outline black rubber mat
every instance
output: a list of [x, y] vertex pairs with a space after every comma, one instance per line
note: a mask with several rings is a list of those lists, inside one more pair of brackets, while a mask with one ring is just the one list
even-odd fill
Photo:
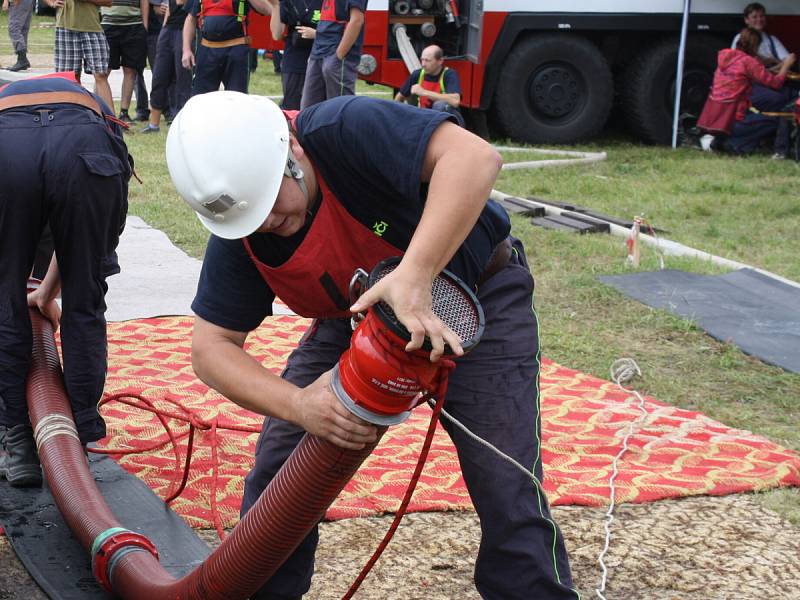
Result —
[[[52, 598], [59, 600], [89, 600], [112, 598], [100, 588], [91, 572], [89, 554], [72, 534], [60, 514], [47, 487], [39, 489], [14, 489], [4, 481], [0, 481], [0, 521], [17, 555], [44, 592]], [[110, 458], [102, 455], [90, 455], [90, 465], [101, 493], [123, 527], [146, 535], [157, 546], [162, 566], [175, 577], [180, 577], [190, 572], [210, 554], [210, 549], [179, 516], [172, 511], [140, 480], [129, 474]]]
[[600, 280], [614, 287], [624, 294], [645, 304], [691, 319], [714, 338], [735, 344], [744, 352], [765, 362], [800, 374], [800, 289], [749, 269], [743, 269], [720, 276], [704, 276], [676, 270], [666, 270], [617, 276], [601, 276]]

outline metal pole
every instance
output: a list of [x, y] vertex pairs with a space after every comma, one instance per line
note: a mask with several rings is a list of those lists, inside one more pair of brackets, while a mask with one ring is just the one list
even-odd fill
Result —
[[687, 38], [689, 17], [691, 8], [691, 0], [684, 0], [684, 7], [677, 63], [676, 84], [676, 90], [674, 104], [672, 147], [673, 149], [677, 147], [677, 140], [678, 126], [681, 107], [680, 102], [682, 91], [682, 81], [684, 69], [685, 50]]

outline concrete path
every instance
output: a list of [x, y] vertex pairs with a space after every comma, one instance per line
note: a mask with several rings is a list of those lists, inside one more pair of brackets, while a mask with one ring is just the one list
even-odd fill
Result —
[[[52, 73], [53, 69], [39, 68], [33, 68], [22, 72], [12, 72], [5, 69], [0, 69], [0, 86], [4, 82], [10, 82], [45, 74]], [[121, 96], [122, 78], [122, 70], [118, 69], [110, 73], [109, 78], [109, 82], [114, 99], [119, 99]], [[81, 79], [82, 85], [90, 90], [94, 90], [94, 79], [92, 75], [83, 73]], [[152, 74], [149, 69], [145, 69], [144, 74], [145, 82], [149, 93], [151, 89], [152, 78]]]
[[[160, 316], [191, 315], [191, 303], [194, 298], [202, 264], [200, 260], [191, 257], [172, 244], [165, 233], [151, 227], [139, 217], [129, 216], [117, 250], [121, 273], [107, 278], [108, 292], [106, 296], [107, 311], [106, 316], [108, 321], [119, 321]], [[272, 308], [275, 314], [292, 314], [284, 305], [276, 304]]]

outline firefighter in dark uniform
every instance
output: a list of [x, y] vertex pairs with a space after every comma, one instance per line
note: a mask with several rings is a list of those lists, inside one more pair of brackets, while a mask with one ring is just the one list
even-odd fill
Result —
[[[192, 86], [192, 95], [200, 94], [218, 90], [221, 84], [228, 90], [247, 93], [249, 80], [250, 39], [247, 33], [248, 12], [251, 7], [261, 14], [271, 15], [271, 8], [268, 0], [195, 0], [183, 25], [183, 48], [182, 65], [188, 69], [195, 68]], [[200, 36], [196, 56], [193, 50], [196, 32], [199, 28]]]
[[431, 45], [424, 49], [420, 57], [421, 68], [413, 71], [395, 95], [395, 101], [403, 102], [416, 98], [420, 108], [432, 109], [450, 113], [455, 117], [460, 125], [464, 127], [464, 121], [459, 109], [462, 91], [458, 74], [453, 70], [445, 66], [443, 51], [439, 46]]
[[[107, 364], [105, 308], [106, 277], [119, 271], [115, 251], [127, 211], [128, 182], [131, 172], [128, 153], [111, 108], [77, 84], [73, 72], [18, 81], [0, 88], [0, 171], [3, 183], [0, 187], [0, 388], [0, 474], [13, 486], [40, 486], [42, 479], [26, 405], [25, 384], [33, 345], [28, 305], [37, 306], [56, 326], [60, 320], [65, 385], [80, 438], [83, 445], [106, 436], [105, 424], [96, 407], [104, 387]], [[54, 258], [40, 287], [26, 297], [26, 283], [32, 267], [39, 238], [46, 223], [51, 228], [55, 249]], [[61, 310], [54, 301], [60, 290], [62, 301]]]
[[[525, 474], [448, 422], [443, 423], [455, 443], [466, 484], [481, 521], [482, 540], [475, 567], [475, 583], [482, 597], [493, 600], [576, 599], [563, 538], [551, 515], [542, 489], [530, 475], [542, 482], [541, 427], [538, 393], [538, 324], [532, 306], [533, 281], [521, 242], [511, 238], [508, 214], [487, 198], [501, 165], [500, 157], [486, 142], [454, 124], [448, 114], [365, 97], [344, 95], [294, 113], [283, 113], [266, 98], [221, 92], [192, 97], [173, 123], [167, 139], [167, 163], [177, 190], [211, 232], [193, 306], [196, 316], [192, 343], [193, 365], [198, 375], [230, 400], [267, 417], [256, 447], [255, 467], [246, 478], [242, 512], [251, 508], [306, 431], [344, 448], [357, 450], [376, 438], [375, 428], [347, 411], [330, 390], [331, 371], [351, 341], [350, 316], [379, 300], [386, 301], [413, 336], [406, 350], [418, 348], [429, 337], [432, 362], [441, 356], [445, 342], [460, 355], [461, 341], [432, 311], [432, 281], [444, 266], [475, 290], [486, 317], [480, 345], [455, 360], [457, 366], [450, 376], [444, 407], [470, 430], [525, 466]], [[317, 319], [298, 347], [294, 350], [281, 377], [270, 372], [243, 350], [247, 335], [269, 316], [276, 295], [298, 314]], [[292, 600], [309, 590], [317, 541], [316, 527], [253, 599]], [[348, 284], [357, 266], [371, 271], [382, 258], [403, 255], [399, 266], [349, 307]]]

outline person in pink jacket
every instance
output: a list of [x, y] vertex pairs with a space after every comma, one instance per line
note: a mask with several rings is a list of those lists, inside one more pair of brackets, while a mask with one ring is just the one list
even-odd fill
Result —
[[775, 154], [785, 157], [788, 147], [788, 122], [751, 111], [750, 93], [755, 82], [774, 89], [783, 87], [786, 74], [796, 60], [795, 54], [789, 54], [783, 61], [777, 74], [771, 73], [756, 57], [762, 34], [755, 29], [748, 27], [742, 30], [735, 49], [722, 49], [719, 54], [711, 92], [698, 122], [698, 127], [712, 135], [727, 135], [724, 148], [739, 155], [755, 150], [765, 137], [775, 136]]

